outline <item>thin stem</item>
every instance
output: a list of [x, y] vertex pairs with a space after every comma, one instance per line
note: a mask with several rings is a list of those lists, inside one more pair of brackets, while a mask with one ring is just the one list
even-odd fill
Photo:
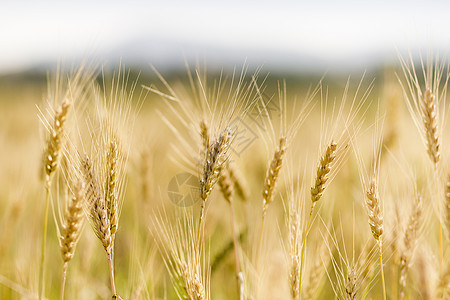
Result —
[[312, 202], [311, 209], [310, 207], [310, 212], [303, 240], [302, 245], [301, 260], [300, 267], [300, 271], [299, 290], [299, 299], [301, 299], [302, 281], [303, 268], [304, 256], [306, 240], [307, 236], [311, 224], [313, 209], [314, 211], [315, 203], [317, 202]]
[[46, 243], [46, 239], [48, 223], [48, 214], [50, 197], [50, 193], [51, 183], [50, 178], [47, 174], [46, 178], [45, 187], [46, 198], [45, 203], [44, 219], [43, 228], [42, 246], [41, 249], [41, 255], [39, 269], [39, 277], [38, 281], [39, 295], [39, 299], [42, 299], [43, 294], [45, 293], [44, 288], [45, 290], [44, 270], [45, 254]]
[[116, 294], [116, 289], [114, 279], [114, 267], [111, 255], [110, 253], [108, 256], [109, 265], [110, 269], [110, 275], [111, 287], [113, 296], [117, 295]]
[[240, 281], [239, 277], [240, 271], [240, 265], [238, 249], [238, 244], [236, 232], [236, 227], [234, 215], [234, 208], [233, 201], [230, 201], [230, 215], [232, 230], [232, 236], [234, 249], [235, 261], [236, 275], [238, 286], [238, 290], [240, 290]]
[[258, 246], [257, 255], [257, 262], [256, 260], [257, 266], [257, 274], [259, 274], [260, 264], [260, 260], [262, 244], [263, 232], [265, 220], [266, 210], [267, 209], [263, 208], [262, 222], [260, 230]]
[[63, 271], [61, 284], [61, 288], [60, 299], [62, 300], [64, 299], [65, 287], [67, 275], [68, 262], [65, 262], [63, 266]]
[[434, 167], [434, 174], [435, 178], [434, 178], [436, 190], [436, 197], [438, 204], [438, 212], [439, 232], [439, 237], [440, 257], [440, 273], [442, 273], [443, 265], [443, 237], [441, 219], [441, 205], [439, 189], [439, 177], [437, 164], [435, 164]]
[[[361, 300], [365, 300], [366, 299], [369, 292], [371, 288], [370, 284], [368, 284], [365, 288], [363, 294], [361, 298]], [[375, 272], [371, 272], [371, 275], [368, 281], [369, 283], [373, 281], [373, 279], [375, 276]], [[394, 299], [395, 299], [395, 297], [391, 298]]]
[[197, 235], [197, 236], [195, 252], [196, 265], [199, 265], [200, 259], [200, 249], [202, 237], [202, 231], [204, 219], [205, 202], [202, 198], [200, 213], [198, 226]]
[[383, 297], [384, 300], [386, 300], [386, 295], [385, 282], [383, 268], [382, 250], [382, 243], [381, 236], [379, 240], [378, 239], [379, 250], [380, 266], [380, 270], [382, 278]]

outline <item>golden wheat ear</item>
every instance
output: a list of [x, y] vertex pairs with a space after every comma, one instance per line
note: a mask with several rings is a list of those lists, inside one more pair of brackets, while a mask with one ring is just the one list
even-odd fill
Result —
[[63, 223], [61, 225], [61, 231], [59, 231], [59, 239], [60, 249], [63, 260], [63, 271], [61, 289], [61, 299], [64, 299], [64, 294], [68, 265], [73, 256], [83, 227], [84, 218], [83, 218], [84, 192], [84, 184], [81, 180], [71, 185], [71, 194], [69, 202], [66, 206]]
[[433, 196], [436, 200], [434, 204], [437, 208], [437, 216], [439, 231], [440, 272], [442, 272], [444, 264], [444, 254], [442, 222], [442, 205], [440, 188], [440, 170], [441, 166], [440, 159], [441, 153], [440, 146], [445, 118], [445, 109], [441, 109], [445, 104], [448, 82], [450, 78], [450, 72], [446, 67], [445, 60], [434, 57], [433, 54], [429, 54], [425, 63], [421, 57], [421, 66], [423, 78], [419, 78], [414, 65], [414, 61], [412, 57], [407, 61], [400, 57], [405, 83], [400, 82], [404, 91], [406, 103], [411, 116], [419, 132], [433, 167], [434, 173], [433, 178], [436, 192]]
[[273, 194], [281, 168], [283, 163], [283, 159], [285, 155], [286, 151], [286, 137], [280, 138], [277, 150], [275, 151], [272, 159], [268, 168], [264, 182], [263, 195], [263, 215], [265, 215], [268, 207], [273, 200]]
[[312, 202], [317, 202], [322, 196], [326, 186], [327, 181], [328, 181], [331, 170], [332, 164], [336, 157], [336, 153], [337, 145], [333, 140], [328, 146], [324, 154], [320, 159], [319, 165], [317, 169], [315, 183], [311, 190], [311, 198]]
[[416, 246], [416, 245], [421, 224], [422, 206], [422, 201], [420, 196], [418, 196], [409, 219], [407, 227], [404, 234], [403, 241], [403, 249], [402, 253], [400, 257], [400, 277], [399, 282], [400, 284], [399, 299], [404, 299], [406, 293], [407, 275], [410, 268]]

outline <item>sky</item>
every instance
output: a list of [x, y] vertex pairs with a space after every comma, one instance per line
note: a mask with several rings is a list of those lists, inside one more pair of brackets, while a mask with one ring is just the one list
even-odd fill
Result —
[[123, 1], [26, 1], [20, 0], [10, 1], [0, 0], [0, 73], [19, 71], [38, 65], [90, 56], [94, 56], [110, 61], [122, 58], [160, 66], [174, 65], [193, 58], [225, 64], [249, 61], [253, 63], [282, 68], [320, 67], [339, 68], [368, 67], [373, 63], [396, 58], [397, 52], [416, 51], [438, 50], [445, 55], [450, 48], [450, 1], [332, 1], [328, 0], [304, 1], [204, 1], [139, 1], [135, 0]]

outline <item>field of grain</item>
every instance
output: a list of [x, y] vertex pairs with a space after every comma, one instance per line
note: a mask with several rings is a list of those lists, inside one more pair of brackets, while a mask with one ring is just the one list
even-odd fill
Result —
[[448, 73], [445, 62], [436, 58], [414, 65], [408, 59], [380, 72], [352, 78], [273, 78], [262, 70], [252, 71], [238, 68], [233, 72], [216, 73], [198, 67], [176, 75], [161, 75], [154, 69], [149, 76], [139, 76], [123, 67], [111, 72], [88, 66], [77, 69], [50, 72], [49, 77], [3, 78], [0, 83], [0, 225], [0, 299], [235, 299], [448, 299], [450, 279], [450, 179], [446, 96]]

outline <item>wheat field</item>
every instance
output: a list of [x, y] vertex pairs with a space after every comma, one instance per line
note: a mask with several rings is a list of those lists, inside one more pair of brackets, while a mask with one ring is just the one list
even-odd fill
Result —
[[400, 58], [398, 65], [354, 78], [273, 78], [262, 70], [249, 70], [244, 66], [233, 71], [209, 72], [203, 67], [189, 68], [185, 73], [167, 76], [153, 69], [148, 77], [121, 67], [113, 71], [105, 71], [87, 64], [73, 69], [60, 68], [45, 79], [5, 79], [0, 85], [0, 142], [2, 146], [0, 179], [0, 299], [392, 299], [448, 299], [450, 295], [450, 179], [446, 93], [449, 75], [446, 61], [430, 57], [416, 64], [408, 58]]

